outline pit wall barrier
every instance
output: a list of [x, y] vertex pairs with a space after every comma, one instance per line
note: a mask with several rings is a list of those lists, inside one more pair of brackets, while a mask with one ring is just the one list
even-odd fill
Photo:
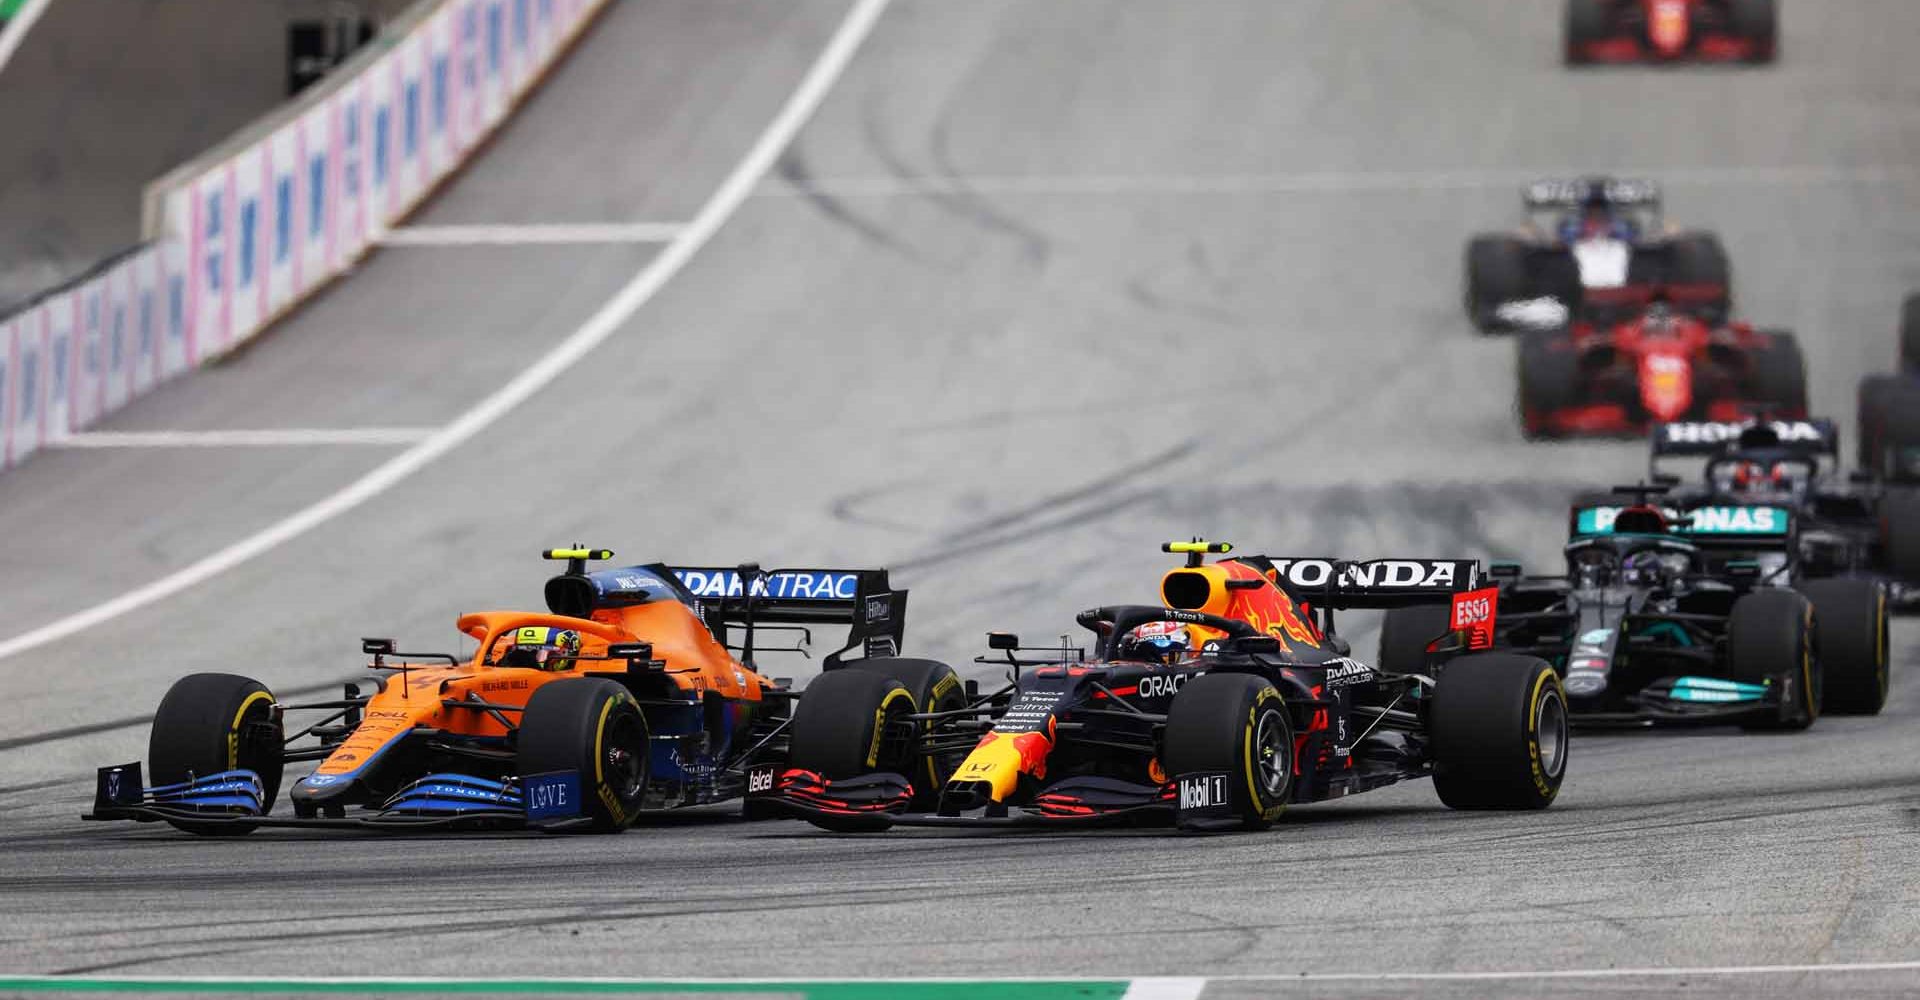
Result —
[[42, 446], [84, 429], [160, 383], [239, 348], [295, 305], [350, 269], [382, 236], [468, 159], [610, 0], [422, 0], [346, 64], [294, 101], [147, 187], [143, 212], [144, 243], [0, 320], [0, 468], [12, 467]]

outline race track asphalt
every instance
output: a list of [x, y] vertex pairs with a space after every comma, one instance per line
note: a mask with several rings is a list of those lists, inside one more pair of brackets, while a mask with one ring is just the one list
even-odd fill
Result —
[[[988, 628], [1051, 639], [1082, 606], [1150, 598], [1165, 539], [1198, 534], [1277, 554], [1555, 559], [1569, 492], [1639, 475], [1645, 450], [1633, 442], [1528, 445], [1513, 419], [1513, 345], [1473, 334], [1460, 312], [1459, 253], [1467, 234], [1512, 220], [1523, 180], [1611, 169], [1665, 181], [1672, 218], [1724, 233], [1741, 314], [1802, 335], [1814, 408], [1850, 421], [1857, 378], [1892, 366], [1898, 297], [1920, 277], [1920, 84], [1906, 56], [1920, 9], [1900, 0], [1784, 4], [1783, 60], [1774, 68], [1568, 71], [1557, 63], [1557, 2], [895, 2], [774, 170], [689, 264], [582, 364], [467, 443], [360, 507], [180, 594], [0, 663], [10, 702], [0, 726], [0, 967], [11, 972], [755, 976], [1407, 973], [1886, 962], [1920, 960], [1920, 680], [1911, 625], [1896, 627], [1894, 698], [1878, 719], [1825, 718], [1808, 734], [1581, 735], [1555, 808], [1528, 816], [1448, 813], [1422, 783], [1298, 810], [1260, 836], [830, 836], [796, 823], [742, 824], [724, 810], [671, 816], [617, 838], [257, 836], [211, 843], [148, 827], [80, 825], [94, 766], [141, 756], [147, 715], [175, 676], [202, 668], [252, 674], [282, 692], [327, 688], [359, 673], [358, 635], [450, 646], [456, 613], [539, 601], [540, 547], [584, 541], [644, 562], [887, 565], [912, 592], [909, 647], [965, 663]], [[621, 0], [478, 162], [420, 215], [422, 225], [687, 221], [766, 127], [848, 12], [842, 0]], [[108, 421], [115, 431], [442, 425], [574, 330], [658, 247], [389, 248], [230, 363], [163, 388]], [[159, 577], [326, 495], [390, 456], [390, 447], [311, 447], [61, 451], [0, 476], [0, 640]], [[1206, 995], [1686, 995], [1910, 996], [1920, 972], [1666, 979], [1218, 981]]]

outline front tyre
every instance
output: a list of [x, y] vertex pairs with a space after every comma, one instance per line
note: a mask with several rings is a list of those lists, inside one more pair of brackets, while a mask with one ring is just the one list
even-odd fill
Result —
[[1169, 776], [1202, 772], [1227, 773], [1230, 805], [1242, 828], [1250, 830], [1266, 829], [1280, 816], [1290, 795], [1293, 771], [1293, 733], [1285, 704], [1278, 690], [1267, 680], [1248, 674], [1205, 674], [1188, 681], [1173, 699], [1164, 729], [1162, 761]]
[[1860, 579], [1822, 579], [1803, 582], [1798, 588], [1813, 604], [1816, 616], [1815, 650], [1823, 678], [1822, 710], [1836, 714], [1876, 715], [1885, 704], [1889, 685], [1888, 643], [1889, 629], [1885, 590], [1878, 582]]
[[1743, 723], [1749, 729], [1802, 730], [1819, 718], [1823, 672], [1813, 654], [1815, 606], [1805, 595], [1791, 590], [1771, 589], [1751, 592], [1736, 599], [1728, 619], [1727, 652], [1730, 678], [1743, 683], [1767, 686], [1786, 685], [1778, 717]]
[[526, 705], [518, 734], [517, 764], [521, 779], [548, 772], [575, 772], [580, 779], [582, 813], [596, 832], [619, 832], [632, 823], [641, 808], [649, 774], [649, 733], [646, 720], [630, 691], [616, 682], [600, 678], [575, 678], [550, 682], [536, 690]]
[[793, 715], [789, 767], [814, 772], [832, 781], [876, 773], [892, 773], [910, 777], [916, 760], [916, 732], [909, 717], [918, 710], [912, 694], [899, 680], [881, 673], [844, 667], [815, 677], [802, 693]]
[[[184, 676], [169, 689], [155, 714], [147, 758], [152, 786], [170, 785], [233, 770], [251, 770], [261, 781], [263, 812], [270, 811], [283, 777], [282, 728], [274, 713], [275, 698], [263, 684], [250, 678], [221, 673], [203, 673]], [[175, 828], [201, 835], [239, 835], [256, 828], [250, 824], [214, 823], [168, 820]]]
[[[844, 668], [875, 674], [898, 681], [911, 696], [917, 711], [927, 713], [958, 711], [966, 707], [967, 701], [963, 683], [950, 665], [930, 659], [885, 657], [851, 661]], [[957, 752], [939, 756], [929, 755], [914, 763], [906, 774], [912, 784], [913, 792], [910, 809], [931, 809], [937, 804], [941, 788], [964, 760], [965, 752]], [[919, 724], [917, 731], [921, 737], [931, 736], [939, 723], [930, 721]]]
[[1566, 698], [1559, 678], [1549, 664], [1535, 657], [1495, 652], [1464, 655], [1448, 663], [1437, 683], [1429, 716], [1436, 790], [1443, 803], [1454, 809], [1542, 809], [1553, 802], [1565, 778], [1570, 740]]

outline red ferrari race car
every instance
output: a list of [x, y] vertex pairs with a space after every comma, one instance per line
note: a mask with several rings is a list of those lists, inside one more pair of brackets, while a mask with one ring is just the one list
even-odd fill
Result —
[[1775, 0], [1568, 0], [1565, 42], [1567, 64], [1700, 61], [1766, 63], [1774, 58], [1777, 47], [1777, 8]]
[[1740, 421], [1758, 410], [1780, 419], [1803, 419], [1807, 412], [1804, 364], [1796, 336], [1784, 331], [1760, 331], [1745, 322], [1714, 326], [1672, 307], [1663, 296], [1621, 318], [1613, 310], [1595, 309], [1566, 329], [1526, 331], [1518, 346], [1518, 404], [1524, 433], [1532, 439], [1577, 434], [1638, 434], [1654, 423], [1687, 420]]

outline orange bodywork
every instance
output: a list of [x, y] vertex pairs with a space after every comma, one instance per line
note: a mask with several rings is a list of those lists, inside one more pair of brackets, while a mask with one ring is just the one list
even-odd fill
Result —
[[[759, 701], [770, 682], [734, 659], [687, 606], [677, 601], [657, 601], [596, 611], [591, 619], [518, 611], [485, 611], [460, 616], [456, 628], [479, 643], [470, 661], [456, 666], [411, 666], [396, 672], [368, 702], [360, 725], [316, 768], [316, 776], [353, 775], [414, 728], [425, 727], [463, 736], [505, 738], [509, 730], [492, 712], [445, 706], [445, 701], [476, 701], [521, 707], [545, 684], [595, 671], [624, 671], [625, 662], [599, 660], [613, 643], [650, 642], [654, 659], [664, 661], [663, 677], [695, 698], [711, 690], [730, 700]], [[492, 662], [515, 630], [531, 625], [577, 630], [581, 637], [581, 657], [564, 670], [500, 666]]]

